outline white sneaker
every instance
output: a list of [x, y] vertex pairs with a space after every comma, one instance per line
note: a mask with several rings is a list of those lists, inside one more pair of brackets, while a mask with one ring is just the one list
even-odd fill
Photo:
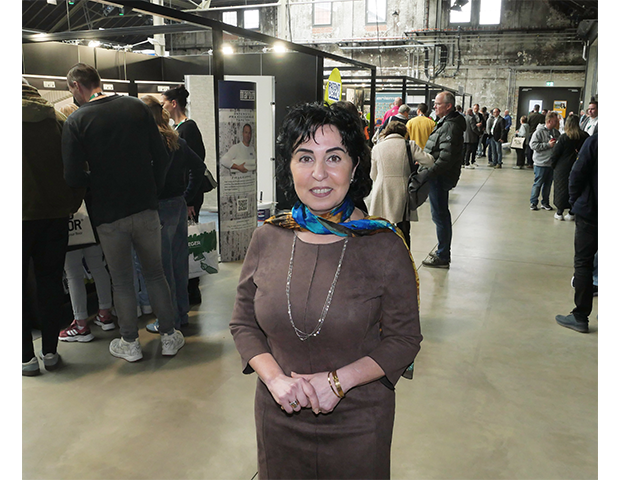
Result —
[[122, 338], [118, 338], [111, 341], [109, 348], [110, 353], [115, 357], [122, 358], [129, 362], [134, 362], [139, 360], [143, 358], [143, 356], [140, 345], [138, 339], [132, 342], [127, 342]]
[[558, 214], [557, 211], [554, 215], [554, 219], [562, 221], [563, 219], [564, 221], [564, 217], [560, 214]]
[[575, 216], [570, 214], [571, 213], [567, 213], [564, 217], [565, 220], [568, 221], [573, 221], [575, 220]]
[[180, 331], [174, 329], [174, 332], [170, 334], [162, 334], [161, 337], [162, 351], [162, 355], [167, 356], [172, 356], [176, 355], [179, 350], [184, 346], [185, 342], [183, 335]]

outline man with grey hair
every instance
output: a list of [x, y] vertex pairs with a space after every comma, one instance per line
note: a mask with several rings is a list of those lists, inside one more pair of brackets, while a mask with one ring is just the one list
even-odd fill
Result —
[[434, 108], [439, 120], [427, 142], [424, 151], [434, 156], [435, 162], [428, 170], [429, 196], [432, 219], [435, 224], [438, 241], [437, 251], [433, 252], [422, 262], [425, 266], [435, 268], [449, 268], [451, 259], [451, 248], [452, 232], [451, 215], [449, 209], [449, 191], [456, 186], [460, 177], [463, 152], [464, 133], [466, 129], [466, 122], [464, 117], [455, 110], [455, 97], [451, 92], [443, 91], [435, 97]]
[[542, 190], [542, 197], [541, 204], [544, 209], [550, 211], [554, 209], [550, 206], [550, 193], [553, 180], [552, 153], [553, 149], [560, 134], [558, 130], [559, 122], [559, 116], [557, 112], [552, 111], [547, 113], [544, 124], [538, 125], [530, 140], [530, 147], [533, 152], [534, 171], [535, 177], [531, 192], [530, 205], [530, 210], [538, 210], [538, 200]]
[[409, 116], [411, 109], [407, 104], [404, 104], [399, 107], [398, 113], [394, 116], [390, 117], [387, 123], [389, 123], [392, 121], [399, 121], [406, 125], [409, 119]]

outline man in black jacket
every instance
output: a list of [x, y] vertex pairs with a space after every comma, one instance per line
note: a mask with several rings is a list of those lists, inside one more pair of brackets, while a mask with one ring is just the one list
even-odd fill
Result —
[[598, 250], [598, 134], [594, 134], [585, 141], [574, 164], [569, 177], [569, 202], [572, 206], [571, 211], [576, 215], [575, 222], [574, 286], [575, 290], [574, 299], [575, 307], [569, 315], [557, 315], [556, 320], [558, 324], [582, 333], [589, 333], [588, 318], [592, 310], [593, 300], [593, 283], [594, 257]]
[[174, 329], [175, 312], [162, 264], [158, 194], [162, 190], [170, 160], [152, 114], [144, 103], [134, 97], [103, 94], [100, 78], [96, 68], [79, 62], [67, 74], [68, 88], [80, 108], [66, 120], [62, 134], [62, 150], [65, 180], [70, 187], [88, 187], [86, 201], [93, 225], [96, 229], [112, 279], [115, 305], [119, 323], [121, 338], [112, 340], [109, 350], [112, 355], [133, 362], [143, 358], [138, 339], [137, 302], [134, 288], [132, 246], [139, 257], [152, 306], [158, 317], [163, 355], [175, 355], [185, 342], [182, 333]]
[[464, 133], [466, 129], [465, 118], [455, 110], [455, 96], [450, 92], [445, 91], [438, 94], [435, 99], [434, 108], [439, 120], [427, 142], [424, 151], [431, 154], [435, 159], [435, 163], [428, 169], [429, 197], [433, 222], [435, 223], [438, 240], [437, 250], [429, 255], [422, 263], [427, 267], [440, 268], [449, 268], [451, 257], [452, 224], [449, 208], [449, 191], [457, 185], [461, 171], [461, 162], [463, 151]]
[[505, 120], [501, 117], [499, 108], [495, 108], [493, 111], [493, 118], [491, 130], [492, 135], [490, 139], [490, 146], [492, 153], [489, 158], [493, 159], [492, 165], [498, 169], [502, 169], [502, 137], [505, 130]]

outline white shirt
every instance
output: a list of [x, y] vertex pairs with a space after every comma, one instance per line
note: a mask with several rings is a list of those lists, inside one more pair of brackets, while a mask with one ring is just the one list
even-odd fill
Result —
[[[249, 170], [256, 170], [256, 156], [252, 146], [246, 146], [242, 143], [239, 143], [232, 146], [226, 154], [221, 158], [221, 165], [226, 168], [231, 169], [233, 164], [240, 165], [245, 163], [245, 168]], [[235, 172], [240, 173], [233, 169], [233, 173]]]
[[585, 127], [585, 131], [591, 136], [593, 135], [595, 127], [597, 126], [598, 120], [598, 116], [595, 118], [590, 117], [587, 122]]

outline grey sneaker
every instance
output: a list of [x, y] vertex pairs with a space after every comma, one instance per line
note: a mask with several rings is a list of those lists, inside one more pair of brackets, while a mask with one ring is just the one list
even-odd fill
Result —
[[129, 362], [134, 362], [139, 360], [143, 358], [143, 356], [140, 345], [138, 339], [132, 342], [127, 342], [122, 338], [118, 338], [111, 341], [109, 348], [110, 353], [115, 357], [122, 358]]
[[431, 253], [422, 263], [423, 266], [434, 268], [444, 268], [446, 269], [450, 267], [450, 261], [442, 259], [437, 256]]
[[26, 363], [22, 363], [22, 375], [25, 376], [35, 376], [39, 374], [40, 370], [38, 361], [36, 357], [33, 357], [30, 361]]
[[572, 313], [566, 316], [562, 315], [556, 315], [555, 319], [558, 324], [565, 327], [576, 331], [582, 333], [589, 333], [588, 321], [578, 321]]
[[49, 353], [44, 355], [42, 350], [39, 355], [44, 364], [44, 366], [48, 371], [52, 371], [58, 368], [60, 360], [60, 355], [57, 353]]
[[179, 330], [174, 330], [174, 332], [170, 334], [162, 334], [161, 337], [162, 351], [162, 355], [167, 356], [172, 356], [176, 355], [179, 350], [184, 346], [185, 342], [183, 334]]

